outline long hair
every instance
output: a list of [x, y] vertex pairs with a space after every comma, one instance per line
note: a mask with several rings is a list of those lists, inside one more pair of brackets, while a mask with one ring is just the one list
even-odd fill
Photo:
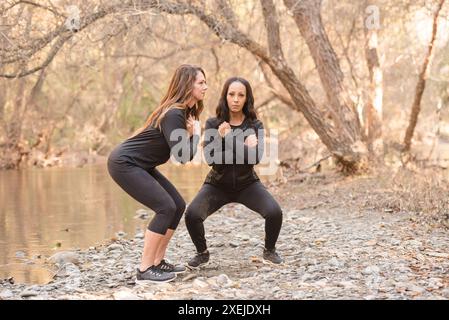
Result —
[[143, 127], [137, 130], [133, 135], [133, 136], [144, 130], [146, 128], [151, 125], [155, 127], [160, 128], [161, 121], [169, 110], [173, 108], [177, 108], [187, 110], [186, 118], [192, 115], [197, 121], [204, 107], [202, 101], [198, 101], [194, 107], [190, 108], [186, 105], [192, 96], [193, 87], [198, 72], [201, 72], [206, 78], [204, 70], [201, 67], [187, 64], [183, 64], [177, 68], [170, 82], [168, 90], [158, 106], [147, 119]]
[[230, 85], [234, 82], [239, 82], [245, 86], [246, 90], [246, 100], [242, 110], [246, 118], [251, 119], [249, 120], [253, 121], [257, 119], [257, 115], [254, 106], [254, 98], [251, 86], [248, 81], [243, 78], [237, 77], [232, 77], [227, 79], [223, 87], [216, 111], [216, 116], [220, 123], [224, 121], [229, 122], [230, 118], [230, 114], [229, 107], [227, 103], [227, 98], [228, 92]]

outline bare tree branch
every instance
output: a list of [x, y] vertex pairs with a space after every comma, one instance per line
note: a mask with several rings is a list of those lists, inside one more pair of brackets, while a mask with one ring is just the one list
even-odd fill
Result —
[[[11, 60], [2, 61], [2, 64], [10, 64], [25, 58], [29, 59], [40, 50], [47, 46], [51, 42], [58, 37], [60, 37], [50, 51], [43, 63], [32, 69], [13, 74], [0, 74], [0, 77], [9, 78], [24, 77], [40, 70], [48, 66], [51, 62], [59, 50], [61, 49], [65, 42], [73, 36], [73, 32], [69, 30], [64, 26], [60, 26], [55, 30], [37, 41], [30, 53], [24, 55]], [[79, 31], [80, 31], [86, 28], [94, 22], [102, 18], [111, 13], [116, 12], [119, 8], [119, 6], [113, 6], [101, 9], [82, 20]]]
[[[0, 15], [2, 16], [6, 14], [5, 13], [9, 10], [13, 8], [19, 4], [19, 2], [14, 2], [8, 6], [0, 11]], [[3, 3], [2, 7], [4, 5]]]
[[196, 49], [198, 49], [198, 46], [194, 45], [189, 45], [191, 46], [182, 46], [171, 51], [164, 55], [160, 56], [155, 56], [143, 54], [126, 54], [122, 55], [118, 54], [110, 55], [106, 55], [106, 57], [119, 58], [129, 58], [127, 57], [144, 58], [159, 61], [166, 59], [175, 55], [181, 51], [186, 51]]
[[187, 14], [191, 14], [196, 16], [204, 23], [208, 26], [210, 30], [220, 38], [226, 41], [230, 41], [235, 44], [247, 49], [252, 53], [265, 61], [271, 61], [266, 48], [260, 45], [238, 29], [228, 24], [222, 22], [215, 16], [206, 14], [203, 8], [190, 4], [182, 3], [164, 2], [152, 1], [148, 0], [148, 2], [158, 2], [159, 6], [156, 8], [163, 12], [180, 15]]
[[282, 50], [281, 42], [280, 38], [279, 25], [278, 16], [277, 18], [276, 9], [273, 0], [259, 0], [262, 6], [262, 10], [264, 18], [266, 30], [267, 30], [267, 34], [269, 50], [270, 54], [277, 59], [284, 60], [284, 56]]
[[269, 67], [262, 61], [260, 61], [258, 65], [261, 69], [265, 79], [273, 95], [283, 103], [292, 108], [295, 109], [294, 104], [291, 98], [277, 90], [271, 79], [269, 72]]
[[254, 108], [258, 111], [259, 111], [269, 104], [272, 101], [276, 99], [276, 96], [273, 94], [271, 95], [261, 103]]
[[[64, 23], [61, 23], [58, 27], [41, 38], [32, 39], [29, 44], [15, 46], [15, 48], [11, 49], [0, 48], [0, 57], [2, 64], [8, 64], [16, 62], [20, 59], [17, 56], [19, 52], [23, 53], [23, 56], [29, 59], [34, 56], [37, 52], [43, 49], [57, 37], [65, 33], [71, 33], [72, 31], [68, 30]], [[81, 31], [96, 21], [108, 15], [119, 11], [125, 5], [114, 5], [107, 7], [100, 7], [98, 11], [91, 14], [81, 19], [80, 28], [74, 31], [76, 32]]]
[[421, 110], [421, 100], [425, 89], [427, 76], [428, 72], [428, 68], [433, 56], [435, 42], [438, 29], [438, 18], [441, 10], [444, 4], [445, 0], [439, 0], [437, 7], [434, 13], [432, 31], [431, 38], [428, 44], [427, 51], [424, 61], [421, 67], [421, 69], [416, 87], [414, 101], [413, 101], [411, 113], [408, 128], [407, 126], [405, 137], [403, 142], [404, 146], [403, 151], [405, 152], [409, 152], [411, 147], [411, 142], [418, 119], [419, 114]]
[[12, 46], [13, 46], [15, 45], [3, 31], [0, 31], [0, 33], [8, 43]]
[[53, 46], [44, 62], [40, 65], [32, 69], [28, 70], [24, 70], [18, 73], [14, 74], [0, 74], [0, 77], [7, 78], [11, 79], [24, 77], [28, 75], [32, 74], [47, 67], [49, 65], [63, 45], [68, 39], [72, 37], [71, 33], [70, 35], [59, 38], [56, 42], [54, 46]]
[[340, 32], [336, 29], [335, 31], [341, 43], [343, 51], [343, 55], [345, 58], [347, 62], [349, 67], [352, 80], [356, 88], [359, 88], [359, 83], [357, 79], [358, 78], [355, 73], [354, 66], [354, 65], [350, 57], [348, 52], [350, 48], [352, 37], [356, 28], [355, 29], [356, 23], [356, 18], [354, 17], [352, 21], [351, 28], [348, 35], [347, 36], [346, 44]]
[[67, 19], [67, 16], [59, 12], [54, 9], [44, 5], [28, 0], [18, 0], [18, 1], [14, 3], [8, 7], [0, 11], [0, 15], [7, 13], [5, 12], [13, 8], [18, 5], [23, 4], [29, 5], [43, 9], [48, 11], [52, 13], [56, 16]]
[[227, 0], [216, 0], [216, 2], [219, 12], [225, 17], [227, 21], [232, 27], [237, 28], [237, 20], [234, 12], [230, 6], [229, 5], [229, 1]]
[[212, 47], [211, 50], [211, 52], [214, 58], [215, 64], [215, 69], [216, 69], [215, 73], [218, 74], [220, 71], [220, 65], [218, 55], [214, 47]]

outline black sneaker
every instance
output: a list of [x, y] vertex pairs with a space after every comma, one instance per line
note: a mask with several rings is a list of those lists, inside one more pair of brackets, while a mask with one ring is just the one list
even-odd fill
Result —
[[136, 282], [142, 281], [146, 281], [158, 283], [170, 282], [176, 278], [176, 274], [172, 272], [166, 272], [159, 269], [155, 266], [151, 266], [144, 271], [142, 272], [138, 267], [137, 269], [136, 278]]
[[183, 273], [186, 271], [186, 267], [182, 266], [176, 266], [167, 262], [164, 259], [155, 267], [165, 272], [171, 272], [176, 274]]
[[264, 249], [263, 255], [263, 259], [264, 263], [275, 264], [280, 264], [284, 261], [283, 260], [274, 249], [268, 250], [269, 249]]
[[192, 259], [188, 261], [188, 267], [195, 269], [199, 268], [200, 266], [205, 265], [207, 264], [209, 260], [209, 256], [210, 256], [208, 251], [201, 253], [197, 253]]

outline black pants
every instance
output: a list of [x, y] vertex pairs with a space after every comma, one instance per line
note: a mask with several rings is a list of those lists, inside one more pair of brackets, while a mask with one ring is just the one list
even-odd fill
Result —
[[274, 249], [282, 224], [282, 210], [277, 202], [260, 181], [256, 181], [242, 190], [237, 192], [230, 192], [211, 184], [204, 184], [196, 196], [189, 205], [187, 209], [185, 219], [187, 228], [194, 244], [198, 252], [204, 252], [207, 248], [203, 223], [207, 217], [226, 204], [233, 202], [241, 203], [250, 209], [260, 214], [265, 220], [265, 249]]
[[142, 204], [153, 210], [156, 214], [148, 226], [148, 230], [160, 234], [164, 235], [168, 229], [176, 229], [185, 210], [186, 204], [182, 197], [176, 189], [158, 170], [154, 168], [147, 171], [139, 167], [126, 163], [119, 164], [109, 160], [108, 165], [109, 173], [116, 183], [133, 198]]

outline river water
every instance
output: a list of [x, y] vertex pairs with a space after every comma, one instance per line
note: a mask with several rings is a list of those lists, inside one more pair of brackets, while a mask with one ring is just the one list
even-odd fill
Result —
[[[47, 257], [59, 251], [79, 248], [84, 249], [116, 236], [117, 232], [121, 231], [131, 238], [138, 232], [145, 230], [149, 219], [143, 220], [135, 217], [138, 209], [148, 209], [134, 200], [118, 187], [110, 177], [104, 164], [87, 166], [82, 168], [59, 168], [0, 171], [0, 279], [12, 277], [16, 283], [44, 284], [51, 279], [51, 271], [43, 266], [42, 261]], [[158, 169], [175, 185], [187, 203], [191, 201], [201, 186], [209, 169], [208, 165], [195, 165], [177, 166], [173, 164], [165, 164]]]

